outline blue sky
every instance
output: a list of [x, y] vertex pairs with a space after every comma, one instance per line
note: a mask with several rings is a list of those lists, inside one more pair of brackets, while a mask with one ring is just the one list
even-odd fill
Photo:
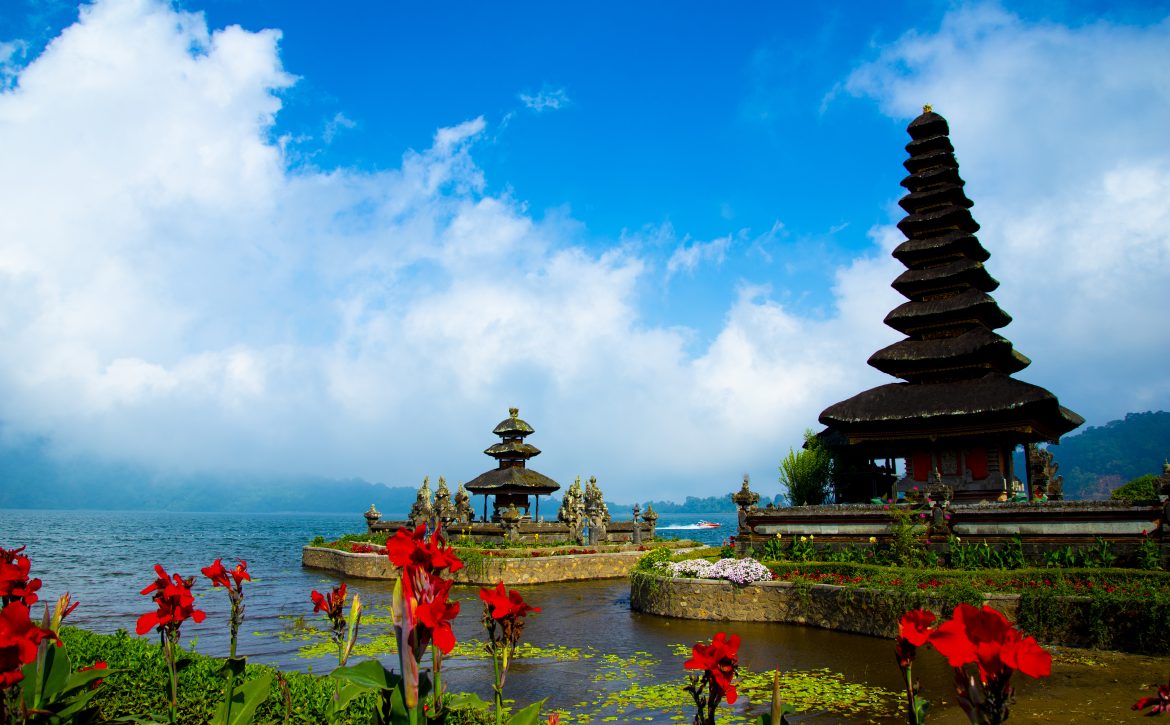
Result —
[[485, 469], [489, 430], [512, 404], [536, 427], [537, 468], [560, 480], [596, 474], [611, 498], [722, 494], [746, 471], [773, 494], [776, 463], [825, 406], [886, 379], [863, 364], [870, 353], [897, 337], [880, 320], [900, 299], [890, 290], [906, 123], [928, 102], [948, 118], [1002, 305], [1017, 320], [1003, 332], [1035, 363], [1018, 377], [1048, 387], [1092, 424], [1170, 404], [1164, 310], [1170, 307], [1170, 148], [1170, 3], [747, 3], [731, 11], [702, 3], [514, 4], [350, 3], [323, 12], [319, 3], [107, 1], [84, 5], [22, 1], [0, 7], [0, 283], [0, 329], [12, 343], [0, 355], [5, 437], [47, 436], [64, 455], [84, 450], [186, 470], [200, 467], [318, 473], [414, 485], [425, 473], [465, 481]]

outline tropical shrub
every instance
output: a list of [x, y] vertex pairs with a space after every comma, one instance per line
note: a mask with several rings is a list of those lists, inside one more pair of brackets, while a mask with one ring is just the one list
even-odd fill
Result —
[[792, 449], [779, 463], [779, 480], [786, 492], [787, 500], [791, 506], [824, 504], [830, 493], [832, 456], [829, 451], [811, 430], [805, 430], [805, 446], [799, 451]]

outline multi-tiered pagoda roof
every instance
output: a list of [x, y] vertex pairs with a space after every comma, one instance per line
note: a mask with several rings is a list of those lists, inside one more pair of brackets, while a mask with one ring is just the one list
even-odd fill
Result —
[[527, 467], [527, 461], [541, 452], [538, 448], [524, 441], [525, 437], [535, 432], [529, 424], [518, 417], [518, 408], [509, 408], [509, 417], [502, 421], [493, 429], [493, 434], [500, 436], [501, 441], [489, 447], [483, 452], [499, 461], [497, 467], [479, 475], [465, 485], [466, 490], [475, 494], [495, 496], [495, 511], [514, 505], [527, 511], [529, 505], [528, 496], [533, 495], [549, 494], [560, 489], [559, 484], [552, 479]]
[[1030, 360], [1015, 350], [1011, 342], [996, 332], [1012, 319], [989, 294], [1000, 285], [983, 266], [990, 255], [975, 235], [980, 228], [972, 216], [945, 119], [928, 108], [907, 127], [912, 140], [905, 148], [911, 156], [904, 164], [909, 174], [900, 184], [910, 192], [898, 202], [908, 215], [897, 225], [907, 238], [892, 253], [907, 269], [891, 285], [908, 300], [887, 314], [884, 322], [907, 337], [871, 355], [869, 365], [906, 382], [881, 385], [828, 407], [819, 418], [835, 437], [877, 454], [905, 455], [917, 445], [951, 437], [993, 436], [1002, 445], [1055, 440], [1084, 422], [1080, 416], [1061, 406], [1052, 392], [1010, 377], [1030, 364]]

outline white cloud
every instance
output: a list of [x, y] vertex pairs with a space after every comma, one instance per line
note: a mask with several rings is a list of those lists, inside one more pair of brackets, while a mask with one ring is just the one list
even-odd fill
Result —
[[729, 235], [706, 242], [698, 240], [684, 240], [678, 245], [666, 264], [666, 275], [667, 279], [680, 272], [691, 274], [703, 263], [722, 264], [725, 259], [733, 238]]
[[337, 112], [326, 124], [323, 133], [323, 139], [326, 144], [332, 143], [338, 134], [346, 130], [351, 130], [357, 127], [357, 123], [341, 112]]
[[[743, 470], [773, 494], [776, 461], [826, 405], [885, 379], [863, 364], [870, 353], [898, 336], [880, 321], [899, 299], [889, 286], [899, 267], [889, 256], [897, 230], [875, 229], [876, 251], [835, 272], [835, 307], [822, 319], [796, 315], [765, 288], [743, 287], [714, 340], [690, 354], [694, 332], [681, 325], [652, 325], [641, 315], [641, 298], [659, 267], [636, 239], [605, 249], [582, 248], [580, 224], [562, 214], [535, 218], [519, 200], [489, 193], [471, 151], [488, 127], [481, 117], [436, 132], [430, 149], [405, 152], [400, 168], [375, 172], [294, 168], [271, 131], [281, 91], [296, 80], [279, 63], [277, 31], [208, 30], [202, 17], [149, 0], [101, 0], [20, 72], [19, 84], [0, 99], [0, 337], [0, 388], [5, 426], [52, 436], [62, 447], [184, 468], [209, 466], [358, 475], [395, 484], [416, 483], [425, 473], [465, 481], [491, 464], [481, 453], [510, 404], [536, 427], [537, 468], [561, 480], [596, 473], [612, 499], [712, 494], [734, 489]], [[1008, 332], [1038, 363], [1117, 355], [1109, 345], [1088, 351], [1074, 344], [1075, 330], [1046, 328], [1058, 314], [1113, 343], [1166, 360], [1164, 335], [1105, 329], [1096, 310], [1138, 314], [1142, 299], [1165, 307], [1165, 289], [1152, 281], [1164, 264], [1166, 163], [1156, 152], [1139, 159], [1116, 156], [1094, 176], [1033, 180], [1033, 203], [1021, 208], [996, 189], [996, 178], [968, 174], [978, 217], [1010, 243], [988, 238], [1005, 308], [1022, 318]], [[970, 136], [952, 112], [961, 158], [995, 158], [994, 138], [1021, 132], [1014, 109], [1003, 107], [1001, 120]], [[666, 265], [667, 275], [718, 262], [729, 250], [729, 237], [680, 245]], [[903, 79], [885, 56], [856, 76], [855, 91], [879, 95]], [[1041, 262], [1055, 271], [1033, 286], [1021, 276]], [[1146, 374], [1146, 396], [1166, 400], [1160, 377]], [[784, 227], [743, 242], [760, 253]], [[1069, 274], [1082, 296], [1060, 305]], [[900, 43], [938, 46], [932, 36], [911, 36]], [[1040, 323], [1025, 323], [1029, 304], [1041, 308]], [[1075, 410], [1078, 400], [1055, 382], [1052, 386]], [[1023, 127], [1037, 139], [1046, 132], [1038, 121]], [[1103, 237], [1110, 251], [1087, 257]], [[952, 98], [932, 98], [944, 113]]]
[[540, 91], [532, 94], [524, 93], [519, 94], [519, 98], [525, 107], [538, 113], [548, 110], [558, 110], [566, 106], [571, 102], [566, 90], [562, 88], [550, 89], [546, 87]]
[[[536, 219], [515, 199], [484, 194], [485, 180], [470, 151], [487, 127], [482, 117], [437, 131], [430, 149], [406, 152], [400, 169], [370, 173], [290, 168], [282, 140], [269, 138], [281, 90], [296, 80], [280, 66], [276, 31], [208, 30], [202, 17], [143, 0], [99, 1], [21, 72], [18, 88], [0, 95], [0, 153], [6, 160], [0, 179], [0, 383], [8, 427], [52, 436], [65, 450], [86, 450], [170, 466], [309, 471], [413, 484], [426, 472], [465, 481], [490, 463], [481, 452], [497, 419], [513, 404], [539, 429], [540, 468], [560, 478], [595, 472], [615, 497], [704, 492], [721, 477], [731, 486], [745, 467], [770, 480], [778, 438], [797, 435], [819, 406], [808, 377], [810, 346], [776, 344], [799, 334], [801, 325], [758, 293], [746, 294], [729, 316], [729, 329], [701, 360], [686, 356], [687, 329], [650, 327], [640, 320], [638, 297], [651, 265], [631, 243], [592, 252], [567, 241], [580, 237], [580, 224], [559, 214]], [[670, 269], [689, 269], [725, 255], [730, 238], [685, 247]], [[761, 385], [789, 367], [802, 369], [777, 390], [804, 389], [801, 405], [781, 405], [777, 391], [751, 395], [741, 380]], [[562, 91], [533, 102], [546, 109], [568, 100]], [[711, 455], [712, 445], [737, 451], [734, 458]]]
[[1170, 308], [1170, 209], [1165, 202], [1170, 185], [1170, 152], [1165, 143], [1165, 129], [1170, 127], [1170, 19], [1142, 28], [1098, 22], [1076, 27], [1027, 22], [995, 5], [969, 5], [948, 13], [937, 32], [909, 32], [855, 71], [844, 86], [849, 92], [874, 98], [888, 115], [909, 120], [928, 102], [947, 118], [983, 243], [993, 253], [987, 267], [1002, 283], [996, 299], [1017, 320], [1003, 332], [1035, 363], [1017, 376], [1049, 387], [1064, 403], [1099, 424], [1128, 412], [1170, 406], [1170, 376], [1162, 362], [1170, 355], [1170, 336], [1164, 335], [1165, 311]]

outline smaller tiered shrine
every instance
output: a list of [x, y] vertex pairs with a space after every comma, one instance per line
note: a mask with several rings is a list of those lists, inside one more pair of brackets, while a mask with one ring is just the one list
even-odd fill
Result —
[[[536, 432], [529, 424], [518, 417], [518, 408], [512, 407], [509, 411], [509, 417], [502, 421], [493, 429], [493, 433], [501, 438], [500, 442], [489, 447], [483, 452], [499, 461], [497, 467], [479, 475], [465, 485], [467, 491], [484, 497], [484, 519], [487, 520], [487, 496], [495, 496], [491, 520], [498, 522], [505, 511], [514, 506], [517, 511], [522, 511], [522, 520], [539, 520], [539, 496], [549, 494], [560, 489], [559, 484], [550, 478], [527, 467], [527, 460], [541, 453], [540, 449], [524, 441], [525, 437]], [[535, 512], [531, 517], [528, 510], [535, 500]]]

